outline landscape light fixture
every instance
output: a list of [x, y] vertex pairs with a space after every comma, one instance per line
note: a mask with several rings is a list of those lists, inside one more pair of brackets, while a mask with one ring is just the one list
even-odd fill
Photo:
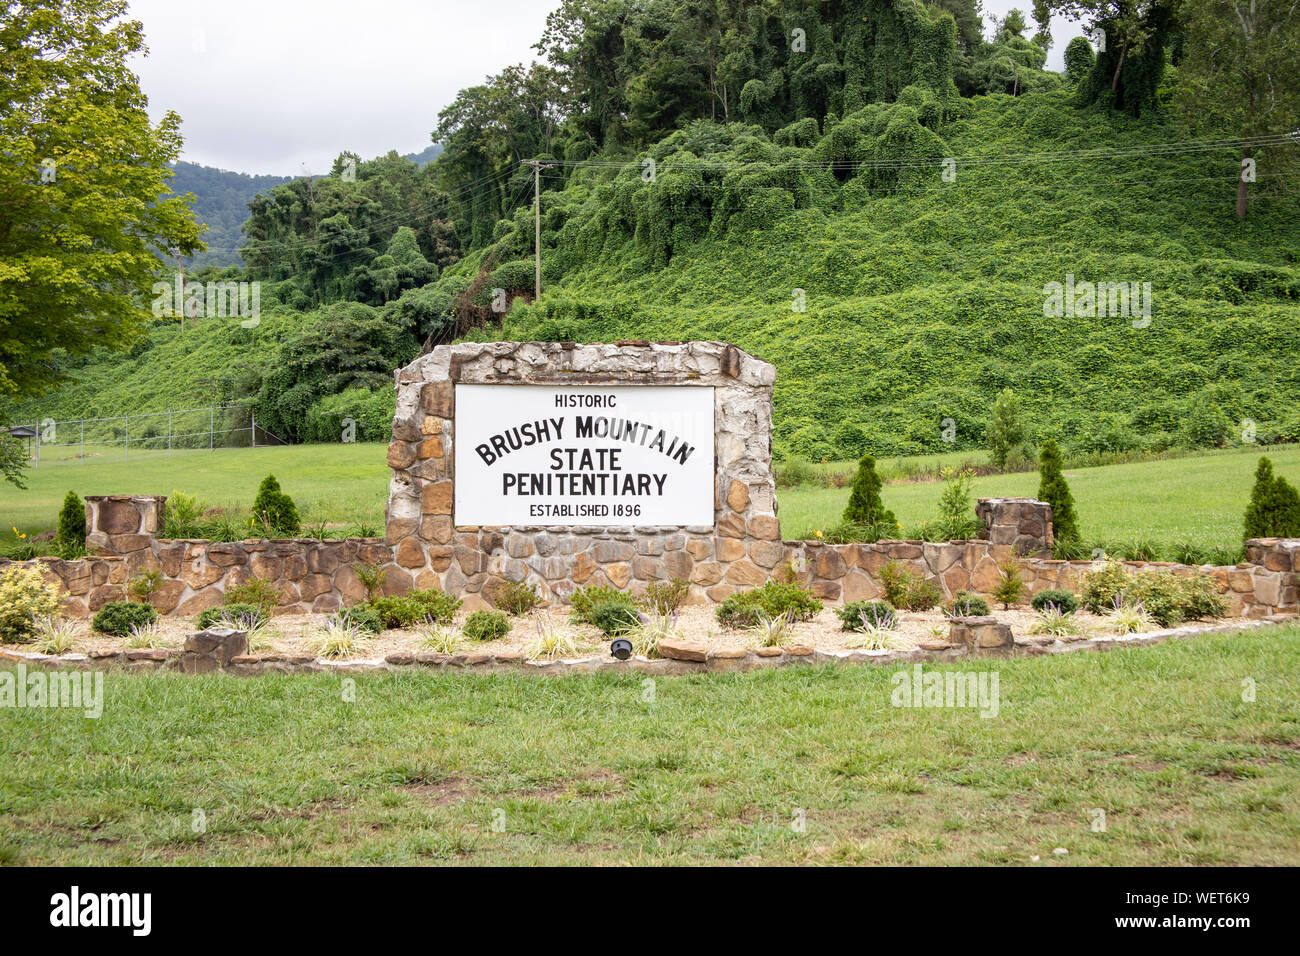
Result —
[[632, 656], [633, 650], [633, 645], [627, 638], [616, 638], [611, 645], [611, 654], [619, 660], [627, 660]]

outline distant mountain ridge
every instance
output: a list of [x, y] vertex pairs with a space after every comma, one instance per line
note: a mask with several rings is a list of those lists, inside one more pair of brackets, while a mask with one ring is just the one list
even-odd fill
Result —
[[248, 216], [247, 204], [255, 195], [292, 180], [290, 176], [252, 175], [182, 161], [175, 164], [171, 187], [176, 194], [194, 193], [196, 217], [210, 228], [203, 236], [209, 250], [200, 253], [187, 264], [191, 267], [241, 265], [241, 260], [236, 250], [242, 241], [241, 226]]

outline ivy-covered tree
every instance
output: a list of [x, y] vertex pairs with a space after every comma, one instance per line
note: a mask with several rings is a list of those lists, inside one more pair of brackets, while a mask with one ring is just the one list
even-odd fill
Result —
[[[1179, 71], [1178, 107], [1186, 122], [1199, 132], [1226, 134], [1248, 140], [1294, 134], [1300, 119], [1300, 6], [1294, 0], [1183, 0], [1179, 13], [1187, 31]], [[1267, 148], [1244, 146], [1240, 156], [1244, 168], [1251, 159], [1267, 169], [1273, 182], [1280, 180], [1283, 171], [1296, 169], [1298, 151], [1293, 142]], [[1238, 218], [1246, 218], [1249, 182], [1254, 178], [1244, 172], [1239, 175], [1235, 212]]]
[[987, 432], [987, 438], [992, 462], [1000, 471], [1006, 469], [1009, 456], [1024, 443], [1026, 435], [1019, 401], [1011, 389], [1004, 389], [995, 398], [992, 417]]
[[285, 337], [264, 376], [254, 404], [258, 422], [284, 440], [299, 441], [305, 437], [308, 410], [323, 396], [336, 394], [348, 388], [368, 388], [392, 384], [392, 370], [411, 362], [419, 348], [400, 312], [389, 310], [381, 312], [359, 303], [343, 302], [326, 306], [317, 314], [309, 317], [302, 328]]

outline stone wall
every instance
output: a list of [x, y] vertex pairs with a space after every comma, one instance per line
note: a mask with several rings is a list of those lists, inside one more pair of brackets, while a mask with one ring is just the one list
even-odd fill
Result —
[[[83, 615], [127, 596], [127, 585], [145, 571], [161, 571], [162, 583], [149, 600], [163, 613], [191, 616], [224, 602], [227, 589], [256, 577], [269, 579], [281, 589], [280, 613], [330, 612], [367, 596], [352, 566], [359, 561], [384, 567], [386, 594], [431, 587], [457, 594], [470, 610], [490, 604], [494, 590], [507, 581], [533, 583], [545, 601], [566, 601], [577, 588], [605, 585], [640, 593], [652, 582], [678, 578], [690, 582], [689, 601], [714, 603], [775, 577], [793, 576], [828, 602], [878, 598], [882, 568], [892, 560], [938, 583], [946, 600], [962, 589], [989, 594], [1000, 580], [998, 563], [1016, 557], [1032, 593], [1053, 588], [1076, 589], [1092, 562], [1052, 561], [1053, 532], [1050, 505], [1028, 498], [980, 499], [976, 512], [984, 528], [980, 539], [939, 543], [896, 541], [844, 545], [782, 540], [771, 463], [772, 391], [776, 369], [730, 345], [718, 342], [656, 343], [637, 341], [602, 345], [566, 343], [465, 343], [440, 347], [396, 373], [397, 407], [387, 462], [392, 471], [384, 539], [203, 541], [163, 541], [165, 499], [156, 495], [87, 497], [88, 546], [97, 554], [78, 561], [39, 559], [49, 577], [64, 586], [66, 612]], [[691, 385], [713, 387], [715, 432], [714, 523], [695, 527], [483, 527], [454, 525], [455, 385], [460, 384]], [[1233, 615], [1260, 617], [1296, 611], [1300, 586], [1300, 540], [1263, 539], [1250, 542], [1247, 561], [1232, 568], [1195, 568], [1155, 563], [1129, 563], [1135, 568], [1211, 573], [1229, 598]]]
[[[1034, 554], [1015, 556], [1016, 545], [993, 541], [996, 528], [1018, 526], [1026, 511], [1024, 500], [981, 499], [978, 512], [987, 520], [986, 538], [951, 542], [891, 541], [843, 545], [761, 538], [742, 539], [682, 531], [609, 531], [591, 534], [512, 530], [457, 531], [448, 561], [457, 565], [467, 581], [475, 567], [500, 568], [500, 578], [543, 582], [553, 599], [563, 600], [574, 588], [603, 583], [641, 593], [650, 581], [683, 576], [692, 582], [692, 601], [714, 602], [773, 577], [791, 575], [828, 603], [882, 597], [881, 570], [891, 560], [939, 584], [946, 599], [963, 589], [987, 594], [999, 583], [999, 562], [1016, 557], [1031, 593], [1057, 588], [1075, 591], [1094, 562], [1054, 560]], [[65, 590], [65, 613], [83, 616], [127, 595], [127, 585], [144, 571], [160, 570], [163, 582], [150, 600], [161, 613], [189, 616], [224, 602], [226, 589], [256, 577], [271, 579], [281, 590], [280, 614], [328, 612], [365, 599], [366, 593], [352, 567], [357, 561], [385, 567], [384, 593], [391, 594], [440, 583], [417, 575], [401, 564], [401, 549], [378, 539], [313, 540], [309, 539], [253, 540], [229, 543], [148, 538], [139, 548], [139, 531], [111, 533], [93, 526], [113, 550], [73, 561], [45, 558], [36, 561]], [[1158, 562], [1123, 562], [1136, 570], [1210, 574], [1226, 594], [1232, 615], [1259, 618], [1295, 612], [1300, 604], [1300, 539], [1260, 539], [1249, 542], [1246, 561], [1233, 567], [1194, 567]], [[458, 591], [469, 609], [485, 606], [492, 576], [482, 576], [478, 590]], [[162, 498], [118, 496], [113, 500], [162, 514]], [[569, 576], [560, 582], [543, 578], [554, 557], [570, 558], [559, 565]]]
[[[870, 544], [834, 545], [803, 541], [784, 541], [785, 559], [796, 571], [795, 579], [809, 587], [821, 599], [834, 602], [877, 599], [884, 596], [879, 573], [890, 560], [939, 584], [946, 600], [962, 589], [988, 595], [1000, 581], [999, 563], [1015, 557], [1030, 595], [1054, 588], [1078, 592], [1083, 574], [1098, 567], [1098, 562], [1054, 560], [1047, 557], [1016, 555], [1015, 546], [982, 539], [941, 543], [914, 541], [883, 541]], [[1139, 572], [1169, 571], [1181, 575], [1206, 574], [1213, 578], [1228, 601], [1230, 616], [1260, 618], [1300, 610], [1300, 539], [1262, 539], [1249, 542], [1247, 561], [1232, 567], [1196, 567], [1164, 562], [1124, 561], [1124, 565]]]
[[[257, 577], [271, 580], [282, 593], [278, 614], [337, 611], [343, 605], [365, 600], [367, 593], [353, 570], [353, 563], [391, 564], [393, 551], [379, 539], [306, 540], [302, 539], [254, 540], [224, 543], [201, 540], [150, 540], [146, 547], [124, 553], [107, 553], [70, 561], [47, 558], [37, 559], [51, 580], [58, 582], [64, 591], [64, 613], [79, 616], [93, 614], [109, 602], [129, 599], [128, 585], [145, 571], [161, 571], [162, 581], [149, 600], [160, 613], [189, 617], [224, 603], [226, 589]], [[398, 582], [385, 585], [386, 594], [407, 590]]]

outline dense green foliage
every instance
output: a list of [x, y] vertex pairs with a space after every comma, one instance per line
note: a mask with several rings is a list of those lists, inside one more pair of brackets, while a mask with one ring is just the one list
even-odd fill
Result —
[[1266, 457], [1262, 457], [1258, 464], [1255, 482], [1245, 515], [1244, 534], [1245, 539], [1275, 537], [1300, 537], [1300, 493], [1284, 478], [1274, 474], [1272, 462]]
[[58, 613], [60, 605], [58, 585], [47, 582], [41, 567], [12, 564], [0, 570], [0, 641], [25, 643], [36, 637], [38, 620]]
[[627, 607], [635, 617], [638, 606], [636, 598], [626, 592], [607, 586], [591, 586], [577, 590], [570, 599], [570, 620], [574, 623], [595, 624], [594, 613], [598, 606], [618, 603]]
[[1141, 606], [1162, 627], [1174, 626], [1182, 622], [1223, 617], [1227, 612], [1227, 601], [1219, 594], [1212, 579], [1204, 575], [1184, 577], [1165, 571], [1135, 572], [1116, 562], [1109, 562], [1102, 568], [1084, 574], [1080, 594], [1085, 607], [1096, 613], [1105, 613], [1119, 606]]
[[133, 602], [115, 601], [107, 604], [92, 617], [92, 629], [97, 632], [118, 637], [125, 637], [130, 634], [132, 627], [144, 627], [157, 621], [158, 614], [153, 605]]
[[978, 594], [963, 590], [958, 590], [954, 595], [952, 600], [945, 609], [945, 613], [950, 617], [968, 617], [987, 616], [992, 612], [986, 599]]
[[1040, 450], [1039, 461], [1040, 480], [1037, 499], [1051, 505], [1054, 539], [1067, 546], [1079, 540], [1079, 533], [1072, 494], [1062, 472], [1062, 463], [1059, 450], [1054, 440], [1049, 439]]
[[297, 535], [302, 527], [296, 506], [292, 498], [283, 491], [274, 475], [267, 475], [260, 484], [252, 506], [253, 520], [269, 533], [280, 537], [291, 537]]
[[187, 253], [197, 247], [199, 230], [184, 199], [168, 194], [169, 165], [180, 151], [180, 118], [169, 110], [153, 125], [130, 61], [145, 52], [142, 24], [126, 19], [126, 0], [4, 0], [0, 5], [0, 196], [0, 399], [39, 395], [63, 379], [56, 354], [85, 354], [99, 346], [124, 346], [134, 338], [149, 314], [140, 304], [139, 290], [150, 286], [159, 256], [176, 248]]
[[170, 187], [177, 195], [193, 195], [192, 205], [196, 219], [208, 228], [201, 236], [207, 248], [189, 259], [189, 267], [240, 265], [241, 260], [237, 250], [243, 239], [241, 229], [249, 214], [248, 204], [257, 195], [290, 181], [290, 176], [252, 175], [181, 161], [174, 164]]
[[69, 490], [59, 511], [55, 543], [56, 549], [64, 558], [71, 559], [84, 553], [87, 531], [86, 526], [85, 505], [76, 492]]
[[1058, 589], [1049, 589], [1035, 594], [1031, 599], [1031, 607], [1036, 611], [1041, 612], [1049, 605], [1056, 607], [1061, 613], [1068, 614], [1077, 611], [1079, 607], [1079, 599], [1072, 592]]
[[506, 614], [498, 611], [484, 610], [478, 610], [469, 615], [462, 629], [462, 633], [466, 639], [474, 641], [489, 641], [503, 638], [508, 635], [512, 628], [512, 623]]
[[345, 625], [357, 628], [369, 634], [378, 634], [384, 630], [384, 617], [378, 610], [368, 605], [363, 604], [343, 609], [338, 616]]
[[[1234, 444], [1246, 429], [1262, 444], [1300, 439], [1300, 381], [1288, 357], [1300, 351], [1300, 209], [1281, 149], [1270, 152], [1244, 223], [1232, 217], [1240, 150], [1189, 141], [1181, 121], [1210, 98], [1203, 85], [1217, 66], [1202, 63], [1186, 90], [1166, 5], [1115, 1], [1070, 7], [1109, 38], [1106, 54], [1072, 42], [1064, 78], [1040, 69], [1050, 41], [1045, 14], [1066, 4], [1034, 4], [1037, 32], [1018, 14], [999, 20], [986, 42], [975, 3], [954, 0], [924, 6], [896, 0], [774, 1], [759, 8], [726, 0], [568, 0], [550, 17], [540, 45], [551, 66], [509, 67], [463, 93], [438, 118], [446, 153], [424, 168], [394, 154], [364, 162], [344, 153], [328, 176], [283, 184], [257, 198], [246, 230], [249, 276], [264, 282], [262, 323], [253, 330], [209, 319], [181, 333], [174, 323], [157, 323], [129, 362], [53, 357], [51, 366], [85, 381], [44, 403], [19, 406], [26, 417], [192, 405], [196, 394], [212, 401], [255, 401], [259, 422], [289, 441], [339, 441], [350, 418], [360, 439], [385, 439], [393, 399], [386, 375], [428, 343], [457, 335], [551, 340], [724, 339], [777, 363], [775, 452], [812, 459], [921, 454], [984, 445], [998, 394], [1015, 389], [1017, 433], [1034, 446], [1053, 438], [1073, 456]], [[1123, 315], [1063, 318], [1046, 314], [1049, 283], [1150, 282], [1150, 322]], [[545, 295], [531, 302], [532, 176], [520, 159], [547, 159], [541, 199]], [[1243, 135], [1235, 113], [1200, 109], [1196, 135]], [[1256, 50], [1245, 38], [1234, 46], [1271, 71], [1290, 62], [1286, 48]], [[490, 309], [496, 289], [514, 304], [502, 319]]]
[[888, 602], [862, 600], [846, 603], [834, 611], [841, 622], [841, 629], [848, 631], [861, 630], [864, 626], [864, 620], [876, 627], [886, 629], [896, 626], [898, 621], [895, 610]]
[[856, 525], [874, 528], [879, 525], [897, 527], [897, 522], [893, 513], [884, 507], [881, 495], [882, 482], [875, 469], [875, 459], [870, 455], [866, 455], [861, 458], [852, 485], [849, 500], [842, 519], [845, 524]]
[[381, 596], [367, 602], [368, 606], [379, 613], [385, 628], [404, 628], [423, 622], [446, 624], [450, 623], [461, 606], [461, 599], [440, 591], [429, 589], [416, 589], [404, 595]]
[[787, 615], [791, 621], [809, 620], [821, 610], [823, 604], [808, 589], [796, 583], [771, 580], [761, 587], [734, 594], [717, 606], [715, 614], [719, 622], [727, 627], [740, 628], [752, 627], [758, 623], [760, 613], [769, 619]]

